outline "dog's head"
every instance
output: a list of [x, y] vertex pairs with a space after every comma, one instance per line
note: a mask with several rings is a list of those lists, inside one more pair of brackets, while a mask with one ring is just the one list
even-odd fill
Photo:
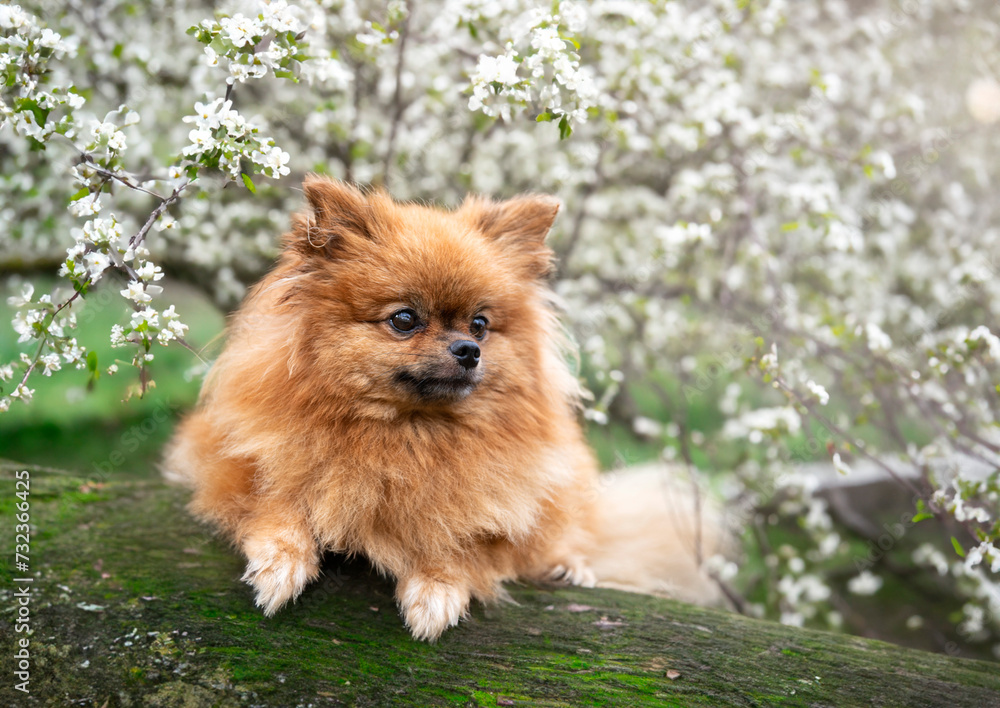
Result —
[[545, 387], [543, 359], [553, 321], [546, 305], [544, 280], [551, 270], [552, 256], [544, 241], [558, 210], [558, 201], [546, 196], [524, 196], [501, 202], [471, 196], [453, 212], [421, 205], [396, 203], [383, 192], [365, 193], [348, 184], [313, 176], [303, 184], [308, 207], [286, 239], [287, 300], [298, 309], [312, 364], [309, 373], [325, 390], [350, 397], [384, 411], [444, 409], [479, 399], [513, 396], [530, 387]]

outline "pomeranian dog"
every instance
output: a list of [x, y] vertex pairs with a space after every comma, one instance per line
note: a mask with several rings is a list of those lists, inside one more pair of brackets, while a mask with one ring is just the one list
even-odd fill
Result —
[[660, 591], [703, 602], [716, 592], [690, 551], [693, 512], [664, 498], [658, 476], [638, 473], [603, 483], [578, 419], [580, 388], [568, 364], [569, 347], [556, 315], [555, 296], [546, 283], [554, 256], [544, 243], [560, 205], [548, 196], [523, 196], [500, 202], [471, 196], [455, 211], [395, 202], [390, 196], [314, 175], [303, 183], [308, 209], [295, 218], [277, 267], [252, 289], [229, 327], [226, 347], [207, 376], [197, 409], [182, 422], [165, 455], [165, 474], [194, 488], [190, 510], [228, 535], [248, 560], [243, 578], [255, 590], [257, 604], [269, 617], [318, 576], [323, 551], [365, 555], [378, 570], [393, 577], [402, 618], [414, 637], [433, 641], [466, 614], [471, 598], [487, 601], [505, 597], [502, 582], [518, 579]]

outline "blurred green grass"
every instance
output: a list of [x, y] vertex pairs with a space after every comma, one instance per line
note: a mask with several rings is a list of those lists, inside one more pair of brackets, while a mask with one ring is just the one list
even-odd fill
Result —
[[[28, 406], [15, 401], [8, 412], [0, 415], [0, 458], [31, 464], [64, 468], [82, 472], [92, 471], [96, 465], [106, 465], [115, 451], [128, 459], [115, 466], [139, 473], [152, 467], [164, 442], [168, 439], [178, 413], [192, 406], [197, 399], [202, 365], [197, 356], [179, 345], [154, 346], [155, 358], [150, 368], [155, 385], [141, 398], [128, 395], [138, 387], [137, 371], [131, 367], [130, 350], [111, 348], [110, 331], [113, 324], [129, 321], [129, 307], [116, 292], [124, 287], [118, 280], [105, 278], [74, 310], [81, 327], [75, 332], [80, 344], [97, 353], [100, 377], [94, 386], [88, 389], [88, 371], [65, 368], [49, 377], [34, 375], [28, 386], [36, 391]], [[186, 340], [197, 350], [216, 339], [224, 325], [224, 316], [207, 299], [190, 287], [164, 281], [164, 286], [182, 319], [190, 328]], [[21, 291], [20, 279], [12, 277], [0, 284], [0, 363], [15, 360], [24, 352], [33, 355], [37, 342], [18, 344], [10, 323], [14, 310], [7, 303], [7, 297]], [[55, 286], [55, 280], [35, 281], [35, 299]], [[111, 377], [106, 372], [107, 367], [118, 360], [119, 372]]]

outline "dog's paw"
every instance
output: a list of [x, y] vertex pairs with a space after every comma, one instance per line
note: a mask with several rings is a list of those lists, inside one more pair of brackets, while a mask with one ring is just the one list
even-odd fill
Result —
[[549, 577], [552, 581], [567, 583], [568, 584], [588, 588], [592, 588], [596, 586], [597, 579], [594, 573], [582, 558], [571, 558], [555, 566], [550, 572]]
[[251, 538], [243, 544], [243, 550], [249, 560], [242, 580], [252, 586], [256, 592], [255, 603], [267, 616], [271, 616], [287, 602], [297, 597], [309, 582], [319, 575], [318, 554], [314, 544], [280, 536], [261, 538]]
[[405, 624], [415, 639], [434, 641], [448, 628], [457, 624], [462, 617], [466, 616], [471, 595], [468, 590], [450, 583], [434, 580], [425, 576], [415, 576], [400, 582], [397, 595]]

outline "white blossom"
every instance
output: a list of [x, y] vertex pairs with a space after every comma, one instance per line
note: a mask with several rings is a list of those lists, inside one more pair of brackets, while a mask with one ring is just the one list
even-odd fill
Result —
[[986, 326], [979, 326], [972, 331], [967, 338], [969, 342], [984, 342], [989, 356], [995, 361], [1000, 362], [1000, 337], [996, 336]]
[[9, 394], [10, 398], [18, 399], [26, 403], [31, 400], [35, 391], [34, 389], [30, 389], [23, 384], [18, 384], [14, 391]]
[[849, 591], [854, 594], [864, 596], [873, 595], [882, 587], [883, 581], [881, 577], [875, 575], [868, 570], [864, 570], [858, 575], [848, 581], [847, 586]]
[[253, 40], [253, 38], [263, 36], [264, 32], [263, 26], [257, 19], [246, 17], [238, 12], [237, 14], [230, 18], [221, 18], [220, 24], [227, 34], [230, 41], [237, 47], [243, 47]]
[[815, 395], [820, 404], [824, 406], [829, 402], [829, 395], [825, 388], [811, 380], [806, 383], [807, 387], [813, 395]]
[[252, 158], [257, 163], [262, 165], [269, 172], [272, 177], [277, 177], [286, 175], [290, 172], [287, 164], [290, 158], [288, 153], [277, 147], [273, 147], [264, 152], [257, 152], [253, 153]]
[[61, 369], [61, 365], [58, 353], [49, 353], [39, 357], [39, 361], [43, 366], [42, 374], [46, 376], [51, 376], [52, 373]]
[[90, 280], [94, 282], [99, 280], [104, 271], [111, 265], [111, 260], [106, 254], [99, 251], [92, 251], [84, 254], [84, 261]]
[[10, 306], [14, 308], [18, 308], [23, 307], [31, 303], [31, 299], [34, 293], [34, 285], [30, 283], [25, 283], [22, 287], [21, 295], [8, 297], [7, 301]]
[[154, 329], [158, 327], [159, 321], [159, 314], [155, 309], [148, 307], [136, 312], [131, 315], [131, 327], [136, 328], [144, 325]]
[[99, 214], [102, 208], [102, 203], [97, 193], [72, 202], [68, 208], [71, 214], [76, 217], [81, 217]]
[[124, 346], [127, 344], [123, 326], [119, 324], [112, 325], [111, 334], [111, 346], [116, 348]]
[[892, 346], [892, 341], [888, 335], [877, 325], [873, 323], [868, 323], [865, 328], [869, 348], [873, 351], [878, 352], [886, 352], [891, 350]]
[[163, 278], [164, 274], [161, 267], [156, 265], [151, 262], [146, 261], [136, 268], [136, 273], [142, 281], [157, 281]]
[[147, 303], [153, 299], [146, 291], [146, 285], [138, 281], [131, 281], [126, 289], [120, 291], [122, 296], [137, 303]]
[[850, 475], [852, 471], [849, 465], [843, 461], [839, 453], [834, 453], [832, 457], [834, 468], [840, 475]]

